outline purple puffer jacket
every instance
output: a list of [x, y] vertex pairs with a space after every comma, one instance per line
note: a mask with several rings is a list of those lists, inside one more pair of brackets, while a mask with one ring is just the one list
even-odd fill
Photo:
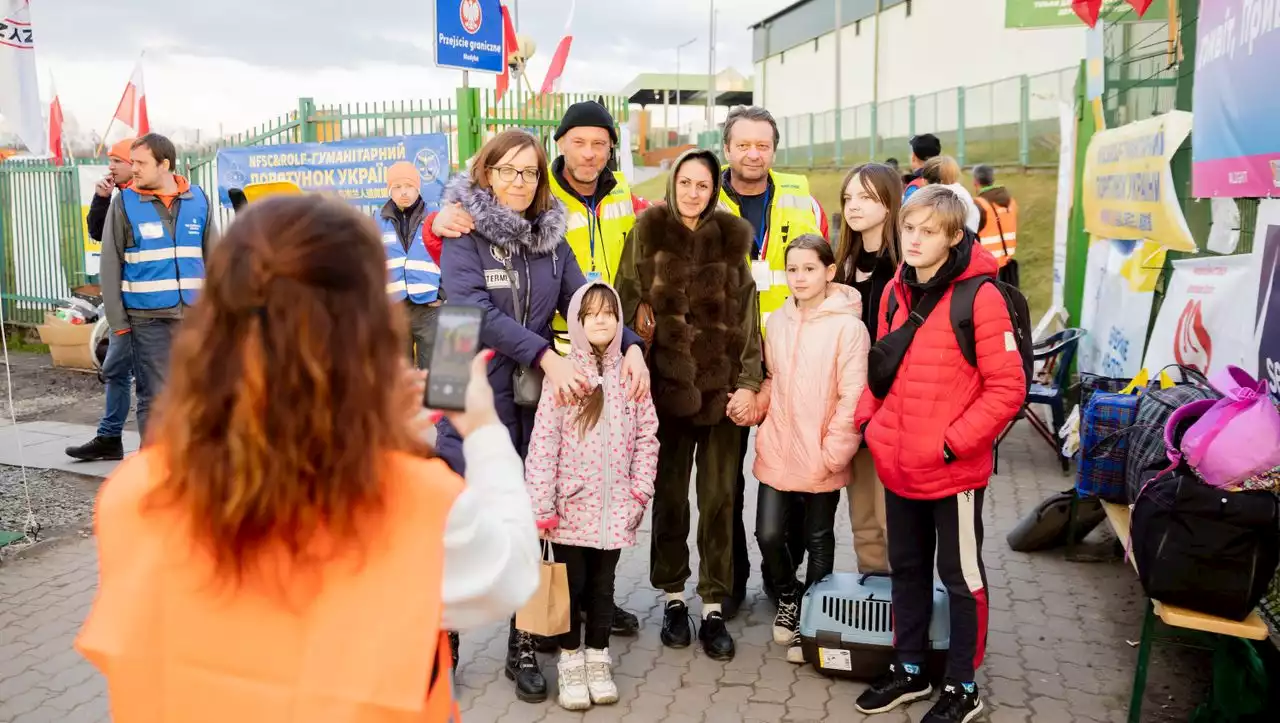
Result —
[[[532, 223], [499, 203], [490, 190], [476, 188], [467, 174], [458, 174], [449, 182], [442, 201], [459, 203], [472, 217], [475, 231], [456, 239], [445, 239], [440, 260], [443, 288], [449, 303], [476, 305], [486, 310], [481, 344], [498, 352], [489, 366], [488, 378], [494, 390], [496, 410], [522, 459], [526, 454], [536, 410], [515, 405], [512, 377], [519, 365], [532, 367], [543, 352], [552, 348], [550, 323], [556, 312], [567, 313], [571, 297], [586, 281], [565, 238], [566, 212], [559, 200]], [[466, 476], [461, 437], [448, 421], [439, 422], [436, 451], [456, 473]], [[523, 325], [518, 320], [513, 291], [502, 259], [507, 258], [520, 281], [522, 307], [528, 292], [529, 311]], [[623, 349], [639, 342], [639, 338], [628, 330], [623, 341]]]
[[636, 545], [636, 532], [654, 492], [659, 446], [657, 438], [658, 417], [651, 396], [638, 403], [629, 400], [621, 375], [621, 332], [615, 336], [599, 363], [580, 321], [579, 312], [587, 290], [596, 285], [609, 290], [617, 300], [617, 292], [603, 282], [592, 282], [576, 292], [566, 316], [572, 348], [571, 358], [582, 373], [603, 389], [604, 407], [595, 426], [583, 436], [579, 430], [579, 406], [558, 405], [549, 390], [544, 389], [526, 462], [526, 479], [538, 527], [549, 530], [550, 542], [607, 551]]

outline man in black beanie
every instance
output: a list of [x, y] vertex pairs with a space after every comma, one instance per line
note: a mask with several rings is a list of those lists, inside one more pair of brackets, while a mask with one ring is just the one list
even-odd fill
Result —
[[[614, 119], [605, 106], [596, 101], [584, 101], [570, 105], [553, 137], [562, 153], [550, 165], [551, 190], [566, 206], [568, 217], [567, 240], [588, 280], [600, 279], [612, 284], [625, 241], [638, 213], [648, 207], [648, 203], [632, 194], [622, 172], [605, 170], [618, 140]], [[535, 703], [546, 696], [546, 684], [537, 668], [532, 650], [508, 646], [507, 674], [516, 681], [520, 699]], [[426, 224], [434, 238], [427, 238], [428, 247], [439, 244], [439, 238], [456, 238], [473, 230], [473, 219], [457, 204], [450, 204], [428, 218]], [[613, 635], [633, 636], [638, 634], [640, 625], [637, 617], [615, 605], [612, 630]], [[567, 325], [558, 313], [553, 322], [557, 350], [564, 354], [569, 348]], [[620, 153], [630, 153], [630, 148], [623, 148]], [[554, 648], [554, 640], [546, 643]]]
[[912, 173], [904, 179], [905, 186], [903, 199], [903, 203], [917, 190], [926, 184], [922, 176], [922, 170], [927, 161], [942, 154], [941, 142], [935, 135], [926, 133], [913, 136], [909, 141], [911, 149], [910, 161]]

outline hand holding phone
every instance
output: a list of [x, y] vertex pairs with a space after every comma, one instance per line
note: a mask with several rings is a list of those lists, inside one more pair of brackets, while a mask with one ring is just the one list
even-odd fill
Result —
[[440, 307], [437, 316], [437, 327], [430, 357], [429, 374], [424, 402], [430, 409], [460, 411], [466, 409], [466, 394], [472, 371], [472, 361], [480, 349], [480, 338], [484, 316], [483, 309], [477, 306], [457, 304], [447, 304]]

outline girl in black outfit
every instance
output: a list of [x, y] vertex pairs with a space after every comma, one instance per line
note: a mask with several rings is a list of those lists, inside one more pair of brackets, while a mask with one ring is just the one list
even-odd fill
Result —
[[[836, 282], [854, 287], [862, 297], [863, 320], [874, 344], [879, 326], [877, 322], [883, 313], [881, 304], [884, 292], [892, 281], [901, 259], [898, 221], [904, 184], [897, 172], [887, 164], [867, 163], [854, 168], [846, 177], [842, 185], [842, 209], [838, 246]], [[859, 570], [863, 573], [888, 573], [888, 568], [883, 489], [868, 451], [864, 446], [854, 458], [847, 488], [850, 518]]]

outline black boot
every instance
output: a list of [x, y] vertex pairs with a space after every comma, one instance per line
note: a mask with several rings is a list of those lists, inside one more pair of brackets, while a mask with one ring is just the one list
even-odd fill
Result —
[[452, 659], [452, 668], [456, 671], [459, 661], [459, 654], [460, 640], [458, 632], [448, 632], [448, 638], [450, 643]]
[[508, 678], [515, 682], [517, 699], [527, 703], [543, 703], [547, 698], [547, 683], [539, 667], [531, 634], [516, 630], [513, 625], [510, 630], [505, 672]]
[[121, 460], [124, 455], [121, 437], [108, 437], [98, 436], [89, 442], [83, 445], [65, 448], [65, 453], [72, 458], [82, 461]]
[[640, 625], [639, 620], [637, 616], [623, 609], [615, 604], [612, 618], [611, 635], [615, 636], [632, 637], [639, 635]]
[[664, 613], [664, 620], [660, 636], [661, 641], [665, 647], [677, 649], [687, 648], [692, 643], [692, 634], [688, 606], [683, 601], [669, 601], [666, 606]]
[[699, 630], [699, 636], [703, 646], [704, 652], [709, 658], [719, 661], [728, 661], [733, 659], [735, 655], [735, 644], [730, 634], [727, 630], [723, 614], [719, 612], [712, 612], [704, 618]]

